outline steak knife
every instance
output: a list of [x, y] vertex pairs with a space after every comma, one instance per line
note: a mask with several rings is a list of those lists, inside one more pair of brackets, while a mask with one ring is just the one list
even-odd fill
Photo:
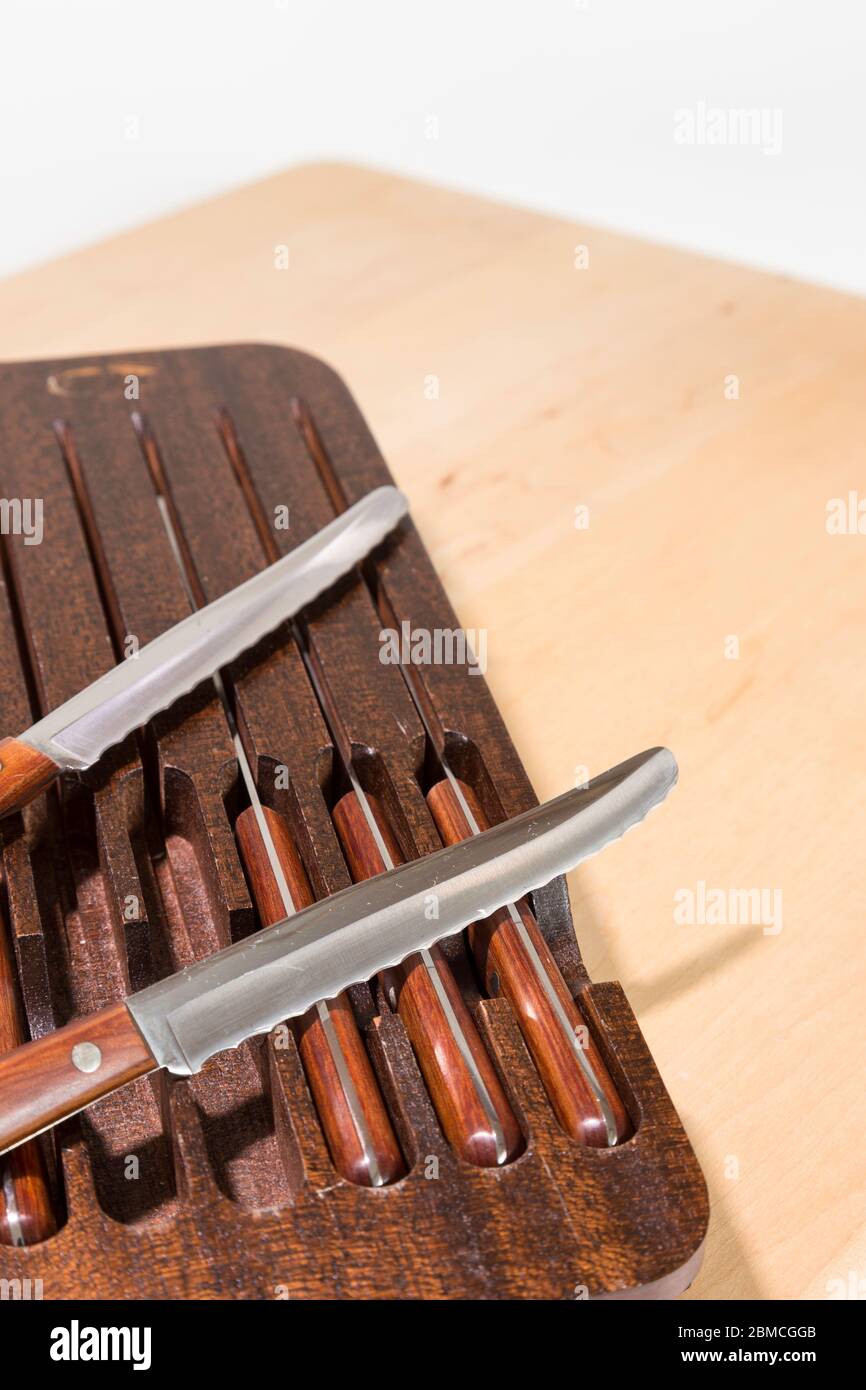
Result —
[[0, 739], [0, 816], [16, 811], [46, 789], [62, 771], [87, 769], [105, 751], [254, 644], [325, 591], [382, 541], [409, 510], [406, 496], [390, 485], [374, 490], [292, 552], [219, 599], [198, 610], [153, 640], [17, 737]]
[[345, 889], [109, 1007], [75, 1021], [0, 1058], [0, 1153], [10, 1149], [144, 1074], [163, 1068], [177, 1075], [193, 1075], [214, 1053], [232, 1048], [389, 967], [543, 885], [625, 834], [665, 798], [677, 779], [676, 761], [668, 750], [659, 748], [637, 755], [581, 787], [462, 842]]

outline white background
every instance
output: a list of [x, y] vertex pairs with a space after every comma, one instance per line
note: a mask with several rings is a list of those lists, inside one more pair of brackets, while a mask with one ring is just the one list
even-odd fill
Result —
[[[866, 200], [862, 189], [866, 135], [866, 8], [856, 0], [721, 0], [478, 0], [234, 0], [64, 0], [4, 0], [0, 12], [0, 274], [6, 274], [300, 161], [339, 158], [375, 165], [861, 292], [866, 291]], [[677, 111], [699, 112], [700, 104], [725, 111], [756, 107], [781, 123], [781, 151], [769, 154], [760, 144], [686, 145], [675, 140]]]

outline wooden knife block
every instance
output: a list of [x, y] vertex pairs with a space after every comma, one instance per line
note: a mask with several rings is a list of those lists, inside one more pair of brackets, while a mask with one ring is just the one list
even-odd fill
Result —
[[[572, 992], [580, 1001], [633, 1119], [635, 1137], [615, 1150], [582, 1148], [560, 1131], [506, 1001], [481, 999], [460, 938], [445, 947], [524, 1127], [526, 1150], [504, 1169], [480, 1169], [457, 1160], [442, 1135], [400, 1020], [366, 985], [353, 990], [353, 1002], [412, 1170], [394, 1186], [370, 1190], [340, 1180], [332, 1166], [296, 1052], [261, 1039], [213, 1059], [199, 1077], [142, 1079], [45, 1139], [62, 1222], [58, 1233], [35, 1247], [0, 1247], [0, 1280], [40, 1280], [44, 1298], [554, 1298], [675, 1296], [697, 1271], [708, 1215], [706, 1184], [621, 987], [589, 982], [575, 939], [563, 880], [533, 895], [539, 922]], [[262, 568], [262, 543], [226, 451], [227, 420], [243, 449], [249, 480], [287, 550], [332, 518], [335, 488], [350, 502], [391, 477], [352, 396], [330, 367], [300, 352], [265, 346], [226, 347], [0, 367], [1, 488], [6, 499], [42, 499], [42, 543], [17, 533], [4, 538], [4, 582], [0, 602], [0, 732], [14, 734], [105, 671], [133, 641], [142, 645], [189, 612], [130, 416], [140, 411], [154, 431], [187, 546], [209, 600]], [[231, 828], [241, 804], [232, 747], [220, 706], [204, 687], [168, 710], [142, 736], [129, 738], [80, 781], [72, 779], [2, 825], [4, 930], [12, 937], [27, 1025], [36, 1037], [252, 930], [255, 921]], [[351, 577], [314, 610], [311, 641], [350, 732], [363, 785], [381, 798], [406, 853], [424, 854], [440, 846], [422, 795], [431, 766], [424, 733], [397, 668], [379, 663], [379, 619], [366, 583]], [[292, 638], [281, 631], [236, 663], [239, 715], [265, 800], [288, 818], [317, 895], [349, 882], [330, 821], [335, 754]], [[422, 668], [429, 707], [444, 730], [452, 767], [475, 789], [491, 822], [527, 809], [537, 801], [483, 678], [456, 664]], [[432, 630], [458, 624], [426, 552], [410, 522], [375, 556], [375, 578], [397, 621]], [[297, 423], [296, 398], [306, 403], [328, 457], [316, 459]]]

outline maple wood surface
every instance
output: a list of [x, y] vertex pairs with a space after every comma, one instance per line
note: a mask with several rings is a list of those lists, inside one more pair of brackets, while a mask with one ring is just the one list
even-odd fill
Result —
[[[646, 746], [667, 743], [680, 759], [681, 783], [669, 803], [640, 830], [572, 875], [571, 894], [580, 945], [592, 979], [622, 981], [709, 1181], [713, 1209], [704, 1265], [687, 1298], [821, 1296], [866, 1269], [863, 1168], [863, 944], [859, 884], [863, 842], [864, 536], [827, 534], [826, 503], [862, 485], [862, 394], [866, 307], [853, 298], [362, 169], [324, 164], [294, 170], [0, 283], [0, 354], [10, 360], [141, 348], [246, 340], [293, 344], [329, 360], [345, 378], [374, 430], [463, 624], [486, 630], [487, 677], [540, 798], [549, 796]], [[675, 893], [706, 888], [780, 892], [782, 929], [674, 921]], [[289, 246], [289, 269], [275, 270], [275, 247]]]

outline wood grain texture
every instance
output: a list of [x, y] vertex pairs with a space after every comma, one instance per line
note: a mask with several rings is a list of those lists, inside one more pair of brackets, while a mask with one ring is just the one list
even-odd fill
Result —
[[44, 1153], [39, 1140], [23, 1144], [0, 1158], [0, 1244], [24, 1246], [36, 1245], [54, 1235], [58, 1225]]
[[[411, 956], [397, 968], [382, 975], [384, 993], [404, 1023], [444, 1131], [456, 1151], [468, 1163], [490, 1168], [517, 1158], [525, 1143], [516, 1117], [442, 951], [435, 946], [427, 953], [450, 1003], [454, 1024], [442, 1003], [425, 961], [418, 955]], [[386, 865], [354, 790], [346, 794], [333, 808], [333, 817], [353, 878], [360, 883], [405, 860], [377, 800], [370, 796], [368, 802], [392, 864]], [[460, 1045], [460, 1036], [465, 1040], [485, 1093], [492, 1105], [492, 1115], [478, 1090]]]
[[[22, 1145], [12, 1153], [0, 1157], [0, 1244], [34, 1244], [54, 1234], [57, 1225], [44, 1152], [40, 1143]], [[26, 1041], [19, 999], [16, 973], [5, 920], [0, 917], [0, 1057]]]
[[[527, 1145], [518, 1160], [494, 1170], [460, 1162], [442, 1129], [399, 1014], [364, 986], [351, 994], [409, 1170], [403, 1180], [377, 1192], [345, 1181], [335, 1169], [294, 1042], [278, 1049], [270, 1039], [214, 1058], [200, 1076], [155, 1087], [143, 1078], [97, 1106], [60, 1136], [59, 1163], [66, 1211], [62, 1230], [32, 1251], [0, 1251], [2, 1274], [40, 1273], [48, 1298], [86, 1287], [93, 1295], [270, 1297], [287, 1285], [293, 1297], [574, 1297], [576, 1287], [598, 1294], [681, 1289], [694, 1275], [708, 1216], [703, 1181], [683, 1129], [619, 986], [588, 984], [560, 880], [532, 898], [535, 916], [570, 990], [577, 994], [636, 1124], [634, 1138], [606, 1152], [572, 1143], [557, 1123], [506, 999], [480, 999], [461, 939], [445, 944], [454, 981], [506, 1086]], [[31, 689], [46, 708], [117, 659], [129, 633], [145, 641], [187, 611], [148, 477], [148, 433], [157, 442], [166, 482], [202, 596], [213, 599], [268, 562], [253, 493], [271, 518], [278, 502], [295, 508], [290, 536], [275, 528], [279, 547], [295, 545], [335, 505], [292, 402], [301, 399], [346, 495], [355, 496], [389, 479], [387, 469], [351, 396], [333, 371], [302, 353], [252, 347], [136, 355], [138, 423], [117, 380], [131, 362], [27, 364], [0, 371], [0, 430], [7, 441], [7, 492], [51, 496], [45, 545], [27, 548], [9, 537], [11, 591], [0, 596], [18, 617]], [[46, 968], [50, 1020], [122, 995], [134, 959], [151, 979], [253, 929], [254, 919], [231, 829], [243, 802], [225, 722], [205, 687], [159, 718], [139, 747], [118, 750], [81, 785], [33, 804], [4, 845], [12, 933], [31, 1030], [38, 1033]], [[400, 675], [378, 661], [379, 603], [387, 599], [396, 616], [436, 627], [456, 620], [412, 523], [377, 554], [371, 583], [350, 577], [309, 615], [310, 645], [333, 690], [361, 783], [381, 798], [403, 854], [417, 854], [439, 843], [423, 794], [430, 758]], [[289, 633], [277, 633], [226, 674], [262, 797], [286, 819], [318, 897], [349, 882], [328, 809], [343, 789], [338, 759]], [[493, 820], [533, 805], [535, 795], [484, 681], [455, 665], [422, 672], [435, 727], [445, 730], [451, 759]], [[0, 719], [22, 728], [20, 649], [0, 646]], [[232, 420], [253, 494], [245, 495], [224, 423]], [[138, 1160], [138, 1183], [124, 1177], [130, 1157]]]
[[[583, 1143], [604, 1147], [610, 1142], [604, 1115], [574, 1053], [572, 1039], [576, 1038], [605, 1097], [614, 1120], [617, 1143], [627, 1139], [632, 1131], [631, 1123], [601, 1055], [525, 900], [515, 904], [532, 947], [528, 948], [506, 907], [466, 930], [478, 969], [491, 998], [502, 992], [511, 1003], [554, 1110], [566, 1133]], [[451, 845], [471, 836], [473, 832], [450, 781], [444, 780], [431, 787], [427, 799], [444, 844]], [[461, 791], [480, 831], [489, 828], [489, 823], [470, 786], [460, 782]], [[568, 1034], [545, 989], [538, 960], [568, 1022]]]
[[0, 817], [21, 809], [53, 783], [60, 773], [59, 767], [48, 757], [19, 739], [11, 737], [0, 738]]
[[[292, 1024], [305, 1072], [337, 1172], [350, 1181], [368, 1186], [389, 1184], [405, 1174], [406, 1165], [347, 996], [344, 992], [326, 1004], [326, 1018], [314, 1007]], [[252, 806], [240, 814], [234, 828], [262, 926], [273, 925], [287, 913]], [[296, 851], [284, 818], [268, 807], [261, 808], [296, 911], [315, 901], [304, 867]], [[356, 1108], [361, 1110], [361, 1132], [354, 1117]], [[341, 1073], [343, 1067], [348, 1072], [348, 1088]], [[336, 1043], [332, 1047], [329, 1029]]]
[[130, 1082], [156, 1069], [156, 1063], [122, 1002], [74, 1022], [40, 1039], [26, 1043], [0, 1057], [0, 1154]]

